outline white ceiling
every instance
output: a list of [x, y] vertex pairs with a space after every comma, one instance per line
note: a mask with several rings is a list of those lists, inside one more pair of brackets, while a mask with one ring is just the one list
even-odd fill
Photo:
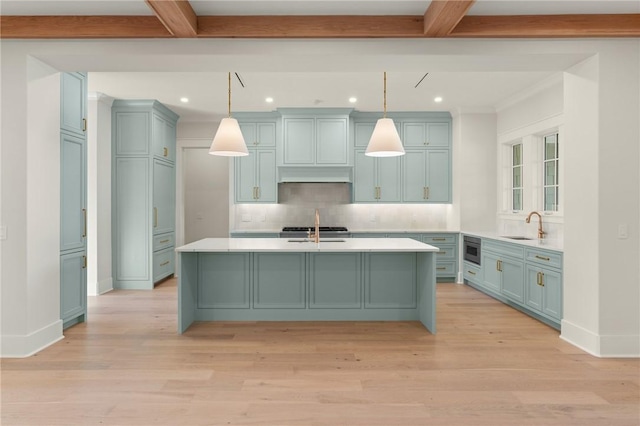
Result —
[[[331, 50], [326, 59], [290, 54], [291, 46], [318, 44], [314, 41], [288, 41], [283, 51], [261, 51], [262, 42], [253, 42], [257, 56], [234, 57], [232, 45], [251, 41], [224, 42], [231, 48], [221, 63], [220, 56], [193, 54], [189, 41], [167, 40], [164, 45], [180, 43], [185, 48], [180, 56], [169, 56], [153, 49], [143, 58], [127, 48], [145, 42], [123, 41], [121, 51], [97, 52], [93, 55], [58, 55], [42, 59], [59, 69], [89, 69], [89, 91], [100, 92], [115, 98], [138, 99], [157, 99], [178, 113], [183, 121], [217, 121], [227, 113], [227, 69], [236, 68], [246, 85], [244, 89], [234, 78], [232, 111], [268, 111], [280, 107], [353, 107], [362, 111], [382, 111], [382, 69], [388, 70], [388, 111], [484, 110], [490, 109], [508, 98], [577, 62], [581, 58], [568, 55], [543, 56], [529, 55], [501, 57], [499, 52], [483, 55], [470, 50], [466, 55], [448, 56], [445, 50], [439, 54], [397, 57], [398, 49], [410, 51], [418, 41], [404, 40], [401, 45], [380, 40], [370, 43], [362, 57], [343, 57]], [[430, 2], [425, 0], [344, 0], [340, 1], [280, 0], [253, 0], [214, 1], [190, 0], [198, 15], [229, 14], [423, 14]], [[152, 15], [144, 0], [49, 0], [0, 0], [2, 15], [117, 15]], [[529, 1], [525, 0], [480, 0], [470, 9], [471, 14], [640, 13], [640, 1], [592, 0]], [[195, 40], [196, 45], [211, 44], [221, 45], [222, 41]], [[426, 72], [430, 73], [418, 87], [413, 88]], [[432, 100], [437, 95], [445, 99], [439, 105]], [[385, 45], [385, 55], [378, 55], [379, 46]], [[350, 96], [358, 97], [357, 104], [347, 102]], [[264, 103], [267, 96], [274, 97], [274, 104]], [[189, 104], [180, 103], [180, 97], [189, 97]]]

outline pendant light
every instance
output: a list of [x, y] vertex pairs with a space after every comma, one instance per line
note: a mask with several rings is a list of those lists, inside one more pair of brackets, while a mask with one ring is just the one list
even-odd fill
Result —
[[245, 156], [249, 155], [242, 133], [237, 120], [231, 117], [231, 74], [229, 71], [228, 76], [228, 117], [222, 119], [214, 137], [208, 154], [222, 156]]
[[376, 157], [388, 157], [404, 155], [405, 153], [403, 146], [393, 120], [386, 117], [386, 72], [384, 72], [384, 107], [383, 118], [378, 120], [375, 127], [364, 155]]

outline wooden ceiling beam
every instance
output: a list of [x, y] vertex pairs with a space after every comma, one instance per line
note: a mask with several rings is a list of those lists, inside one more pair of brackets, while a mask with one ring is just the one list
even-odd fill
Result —
[[432, 0], [424, 15], [424, 34], [429, 37], [444, 37], [450, 34], [456, 26], [466, 14], [476, 0]]
[[185, 0], [145, 0], [148, 5], [153, 11], [168, 31], [176, 37], [183, 38], [192, 38], [198, 36], [198, 26], [197, 17], [189, 1]]
[[0, 16], [0, 38], [7, 39], [98, 39], [121, 38], [165, 38], [172, 36], [155, 16]]
[[[424, 33], [423, 16], [404, 16], [205, 16], [197, 18], [198, 38], [422, 38], [433, 37]], [[465, 16], [446, 37], [463, 38], [501, 38], [640, 37], [640, 14], [620, 14], [614, 15], [482, 16]], [[0, 16], [0, 39], [102, 39], [125, 38], [171, 38], [175, 37], [155, 16]]]
[[208, 38], [406, 38], [423, 37], [422, 16], [361, 16], [347, 15], [339, 16], [335, 15], [317, 16], [302, 15], [284, 16], [267, 15], [269, 16], [202, 16], [198, 18], [199, 37]]
[[582, 14], [578, 15], [482, 16], [465, 16], [449, 35], [449, 37], [456, 37], [479, 38], [485, 37], [498, 38], [562, 38], [595, 37], [640, 37], [640, 14]]

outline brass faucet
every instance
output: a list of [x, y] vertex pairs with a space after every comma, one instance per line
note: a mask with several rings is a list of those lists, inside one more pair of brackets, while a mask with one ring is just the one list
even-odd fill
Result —
[[313, 238], [315, 243], [318, 244], [319, 242], [319, 212], [317, 208], [315, 211], [315, 219], [314, 224], [315, 230], [314, 228], [314, 232], [312, 235], [310, 229], [308, 232], [309, 239]]
[[538, 236], [539, 239], [543, 239], [546, 232], [543, 231], [542, 224], [542, 217], [538, 212], [534, 211], [532, 211], [525, 220], [526, 223], [530, 223], [532, 214], [533, 215], [537, 215], [539, 219]]

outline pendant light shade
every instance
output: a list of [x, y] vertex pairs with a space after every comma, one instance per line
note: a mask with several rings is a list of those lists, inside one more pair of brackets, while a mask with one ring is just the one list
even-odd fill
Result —
[[404, 155], [405, 151], [394, 123], [392, 119], [386, 117], [386, 71], [384, 74], [384, 107], [383, 118], [378, 120], [375, 127], [364, 155], [376, 157], [388, 157]]
[[229, 71], [228, 76], [228, 117], [221, 120], [220, 124], [213, 139], [209, 152], [210, 155], [227, 156], [245, 156], [249, 155], [242, 133], [237, 120], [231, 117], [231, 74]]

